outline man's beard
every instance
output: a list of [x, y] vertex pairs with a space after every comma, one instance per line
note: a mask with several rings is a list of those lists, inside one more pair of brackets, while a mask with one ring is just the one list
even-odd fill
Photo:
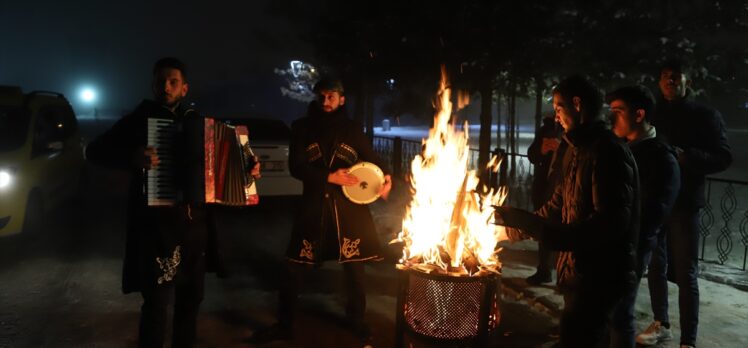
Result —
[[338, 107], [334, 108], [330, 108], [329, 110], [325, 107], [323, 106], [321, 109], [323, 113], [331, 114], [335, 112], [340, 108]]
[[159, 98], [157, 99], [159, 103], [166, 107], [172, 108], [173, 107], [179, 104], [183, 98], [182, 97], [178, 97], [174, 98], [170, 101], [167, 95], [162, 95], [164, 96], [159, 96]]

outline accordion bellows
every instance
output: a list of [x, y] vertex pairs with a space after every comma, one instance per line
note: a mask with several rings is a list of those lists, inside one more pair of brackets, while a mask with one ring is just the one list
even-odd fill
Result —
[[248, 173], [253, 168], [248, 168], [250, 163], [251, 151], [248, 144], [248, 129], [243, 125], [231, 126], [211, 118], [205, 118], [205, 130], [204, 134], [205, 154], [205, 203], [217, 203], [227, 205], [257, 205], [259, 198], [256, 192], [255, 181]]

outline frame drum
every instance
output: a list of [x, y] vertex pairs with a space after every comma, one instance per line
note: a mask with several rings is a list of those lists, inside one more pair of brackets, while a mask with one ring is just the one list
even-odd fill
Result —
[[368, 162], [360, 162], [349, 168], [349, 174], [356, 176], [359, 180], [358, 184], [350, 186], [342, 186], [343, 193], [351, 201], [358, 204], [368, 204], [375, 201], [379, 198], [379, 191], [384, 183], [384, 175], [382, 170], [375, 164]]

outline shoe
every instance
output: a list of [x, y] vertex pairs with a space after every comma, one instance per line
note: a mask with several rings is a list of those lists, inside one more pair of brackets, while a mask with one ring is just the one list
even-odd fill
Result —
[[670, 329], [663, 326], [660, 321], [653, 321], [649, 326], [643, 333], [639, 334], [636, 338], [636, 342], [642, 345], [649, 346], [654, 345], [662, 341], [670, 340], [672, 336]]
[[531, 285], [535, 285], [536, 286], [544, 283], [548, 283], [552, 281], [552, 276], [550, 271], [543, 272], [541, 271], [537, 271], [536, 273], [526, 278], [526, 282]]
[[695, 348], [695, 346], [689, 345], [680, 345], [680, 348]]
[[261, 344], [268, 343], [274, 341], [282, 341], [291, 340], [293, 337], [293, 332], [291, 328], [283, 326], [277, 323], [267, 327], [256, 330], [249, 338], [248, 341], [255, 344]]

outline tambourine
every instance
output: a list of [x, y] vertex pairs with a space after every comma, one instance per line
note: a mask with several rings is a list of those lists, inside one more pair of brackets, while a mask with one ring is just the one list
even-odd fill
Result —
[[368, 162], [359, 162], [351, 167], [348, 173], [355, 176], [359, 179], [359, 184], [348, 186], [342, 186], [343, 194], [351, 201], [358, 204], [368, 204], [373, 202], [379, 198], [379, 192], [385, 181], [383, 171], [375, 164]]

